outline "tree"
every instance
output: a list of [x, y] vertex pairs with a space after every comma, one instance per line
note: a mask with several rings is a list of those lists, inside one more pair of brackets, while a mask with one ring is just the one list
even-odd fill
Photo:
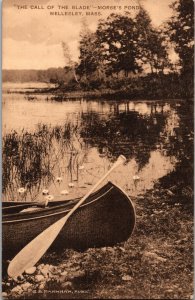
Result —
[[88, 81], [91, 75], [92, 74], [97, 70], [98, 64], [98, 53], [96, 47], [96, 35], [90, 31], [86, 22], [85, 18], [82, 23], [82, 26], [80, 34], [80, 44], [79, 46], [80, 54], [79, 58], [80, 60], [79, 64], [77, 68], [77, 73], [87, 81]]
[[96, 34], [102, 59], [107, 68], [107, 73], [112, 74], [114, 73], [118, 75], [122, 70], [127, 78], [129, 73], [130, 72], [136, 73], [141, 71], [141, 67], [137, 61], [137, 33], [136, 24], [134, 20], [127, 14], [125, 15], [111, 14], [106, 20], [102, 20], [99, 22]]
[[165, 67], [169, 66], [169, 62], [167, 50], [167, 46], [165, 40], [165, 38], [161, 30], [157, 29], [152, 26], [151, 20], [149, 15], [141, 6], [139, 12], [137, 15], [135, 19], [136, 21], [138, 33], [138, 41], [137, 45], [139, 48], [139, 58], [143, 65], [147, 64], [150, 65], [151, 71], [152, 74], [156, 69], [156, 72], [160, 71], [163, 73]]
[[194, 28], [193, 24], [194, 16], [194, 0], [177, 0], [170, 6], [173, 10], [173, 15], [168, 23], [168, 27], [169, 31], [168, 32], [170, 39], [175, 45], [175, 50], [178, 54], [180, 59], [181, 71], [182, 75], [187, 76], [189, 75], [192, 79], [193, 72], [194, 58]]
[[76, 69], [76, 65], [75, 63], [72, 59], [72, 58], [69, 47], [68, 46], [65, 42], [62, 42], [62, 45], [64, 57], [67, 62], [67, 65], [72, 69], [76, 82], [79, 82], [76, 74], [75, 67]]

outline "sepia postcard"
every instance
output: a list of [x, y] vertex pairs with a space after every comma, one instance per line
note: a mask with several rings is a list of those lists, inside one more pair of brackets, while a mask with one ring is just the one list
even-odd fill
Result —
[[2, 283], [2, 299], [193, 299], [193, 232], [194, 116], [194, 0], [187, 0], [4, 0], [2, 4]]

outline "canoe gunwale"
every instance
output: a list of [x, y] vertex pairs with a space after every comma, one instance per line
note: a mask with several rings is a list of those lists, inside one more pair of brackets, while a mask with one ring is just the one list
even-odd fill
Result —
[[[44, 211], [40, 209], [38, 212], [38, 209], [36, 213], [39, 213], [42, 211], [44, 212], [48, 212], [53, 210], [55, 213], [56, 209], [58, 209], [64, 207], [69, 209], [69, 207], [71, 207], [79, 201], [82, 197], [77, 197], [77, 198], [65, 200], [49, 201], [48, 206], [47, 205], [44, 209]], [[4, 205], [8, 204], [8, 206], [3, 206], [2, 208], [2, 214], [3, 218], [5, 218], [17, 216], [21, 212], [7, 213], [3, 213], [3, 211], [10, 208], [11, 209], [15, 208], [16, 209], [22, 207], [26, 208], [26, 206], [30, 206], [31, 207], [36, 206], [37, 203], [29, 202], [15, 202], [11, 201], [11, 202], [3, 202], [3, 205]], [[114, 187], [114, 185], [113, 183], [109, 181], [108, 183], [103, 186], [98, 190], [91, 194], [88, 199], [88, 202], [86, 202], [82, 205], [87, 204], [91, 202], [91, 199], [89, 202], [89, 198], [91, 198], [96, 199], [94, 198], [100, 195], [101, 196], [103, 192], [107, 191], [109, 187]], [[29, 212], [25, 212], [20, 214], [20, 215], [24, 214], [28, 215], [28, 217], [35, 213], [36, 212], [30, 211]], [[12, 204], [15, 203], [15, 205]]]
[[[65, 249], [74, 249], [77, 251], [83, 251], [89, 248], [99, 247], [112, 246], [125, 241], [131, 236], [135, 228], [135, 222], [136, 218], [134, 206], [129, 196], [119, 187], [111, 182], [109, 182], [89, 197], [87, 202], [83, 204], [73, 216], [67, 224], [67, 226], [64, 226], [54, 244], [52, 250], [57, 249], [57, 251], [62, 251]], [[68, 207], [62, 207], [58, 208], [58, 211], [55, 210], [40, 214], [40, 210], [38, 216], [34, 211], [34, 218], [32, 213], [29, 220], [28, 213], [20, 214], [18, 218], [14, 216], [12, 220], [10, 215], [6, 220], [7, 215], [4, 220], [2, 229], [3, 235], [3, 243], [7, 251], [3, 251], [3, 255], [4, 259], [9, 259], [13, 257], [32, 240], [47, 228], [66, 215], [74, 205], [74, 202]]]
[[[136, 223], [136, 213], [134, 205], [131, 199], [127, 193], [120, 187], [118, 185], [114, 184], [110, 181], [109, 182], [97, 191], [90, 196], [94, 196], [95, 198], [90, 201], [86, 203], [83, 203], [80, 208], [82, 208], [94, 203], [107, 194], [114, 188], [121, 192], [125, 197], [128, 202], [129, 200], [131, 207], [132, 207], [135, 220], [133, 229], [132, 233], [134, 231]], [[42, 215], [36, 217], [36, 216], [29, 217], [30, 215], [29, 213], [28, 217], [21, 219], [6, 220], [2, 220], [2, 225], [4, 225], [13, 223], [17, 224], [16, 223], [39, 219], [44, 218], [51, 217], [55, 215], [59, 215], [60, 216], [66, 213], [71, 209], [70, 207], [66, 207], [65, 210], [51, 213], [50, 214]], [[63, 204], [61, 204], [53, 207], [49, 207], [48, 210], [51, 209], [58, 209], [62, 208]], [[74, 198], [76, 199], [72, 199], [73, 202], [74, 200], [76, 201], [69, 204], [72, 205], [73, 205], [82, 198]], [[106, 187], [110, 187], [103, 193], [101, 193], [101, 189], [105, 188]], [[13, 216], [13, 214], [8, 214], [4, 216], [5, 218]], [[40, 213], [42, 210], [37, 211]], [[18, 216], [18, 213], [14, 215]], [[98, 196], [99, 192], [101, 194]], [[97, 197], [96, 195], [97, 193]]]
[[[66, 208], [65, 210], [58, 212], [57, 212], [50, 214], [43, 215], [35, 217], [28, 218], [16, 220], [4, 221], [2, 221], [2, 224], [15, 223], [27, 221], [40, 219], [43, 218], [51, 217], [56, 215], [60, 215], [68, 212], [71, 209]], [[114, 187], [115, 186], [111, 186], [109, 189], [98, 197], [94, 199], [87, 203], [84, 203], [84, 204], [79, 207], [81, 208], [87, 206], [97, 201], [111, 191]], [[6, 217], [13, 216], [12, 214], [8, 214], [10, 215], [6, 215]], [[61, 208], [63, 205], [55, 207], [56, 208]], [[42, 210], [38, 211], [41, 212], [41, 211]], [[15, 214], [18, 215], [18, 214], [19, 213]]]

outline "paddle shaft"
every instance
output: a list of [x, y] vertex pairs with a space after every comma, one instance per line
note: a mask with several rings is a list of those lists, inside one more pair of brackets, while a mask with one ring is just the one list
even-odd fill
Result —
[[16, 277], [24, 272], [28, 268], [34, 266], [44, 254], [56, 238], [69, 218], [80, 206], [89, 196], [107, 177], [114, 169], [126, 161], [125, 157], [121, 155], [115, 163], [107, 173], [102, 177], [88, 193], [73, 207], [68, 214], [47, 228], [36, 237], [19, 252], [13, 259], [10, 263], [8, 269], [8, 275], [11, 277]]

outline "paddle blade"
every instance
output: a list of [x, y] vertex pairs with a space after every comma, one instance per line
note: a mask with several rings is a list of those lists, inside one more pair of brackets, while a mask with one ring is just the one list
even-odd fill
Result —
[[67, 220], [66, 216], [53, 224], [45, 230], [35, 238], [20, 251], [13, 259], [10, 263], [7, 271], [9, 276], [13, 278], [18, 276], [22, 274], [25, 270], [35, 265], [44, 254], [53, 242], [58, 235]]

